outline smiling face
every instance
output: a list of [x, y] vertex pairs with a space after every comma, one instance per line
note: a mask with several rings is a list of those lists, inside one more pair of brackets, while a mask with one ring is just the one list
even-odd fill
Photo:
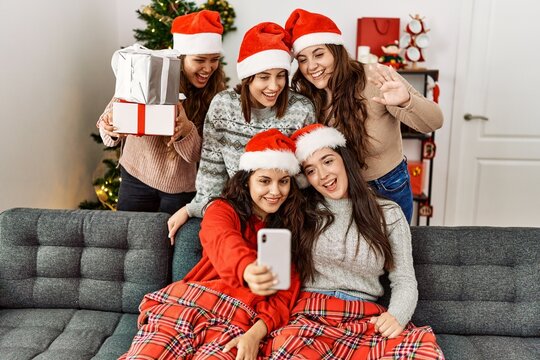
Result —
[[250, 194], [253, 204], [253, 213], [264, 220], [268, 215], [277, 212], [279, 208], [285, 201], [289, 193], [291, 184], [290, 185], [291, 179], [289, 175], [286, 171], [275, 169], [258, 169], [252, 173], [249, 179], [248, 184]]
[[335, 59], [334, 57], [326, 45], [314, 45], [304, 49], [297, 55], [298, 67], [304, 77], [318, 89], [327, 89], [329, 80], [334, 71], [335, 65]]
[[283, 69], [271, 69], [255, 74], [249, 86], [250, 98], [254, 108], [273, 107], [276, 103], [278, 97], [287, 84], [287, 71]]
[[305, 160], [302, 165], [304, 173], [312, 186], [325, 197], [333, 200], [348, 198], [348, 178], [342, 157], [335, 151], [327, 147], [318, 150]]
[[220, 53], [215, 54], [195, 55], [186, 55], [183, 62], [183, 73], [191, 84], [197, 88], [201, 88], [205, 87], [208, 81], [219, 65]]

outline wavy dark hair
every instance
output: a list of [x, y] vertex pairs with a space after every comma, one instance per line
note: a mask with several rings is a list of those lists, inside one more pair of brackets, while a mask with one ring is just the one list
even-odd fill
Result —
[[332, 94], [331, 102], [327, 103], [327, 92], [323, 89], [317, 89], [312, 83], [307, 80], [299, 69], [294, 74], [291, 84], [292, 89], [312, 100], [315, 108], [315, 114], [320, 123], [337, 128], [346, 136], [348, 146], [354, 149], [362, 169], [367, 167], [365, 160], [369, 151], [369, 136], [366, 130], [365, 121], [368, 117], [366, 99], [362, 96], [367, 81], [363, 65], [357, 61], [352, 59], [343, 45], [324, 44], [334, 57], [334, 70], [328, 82], [328, 86]]
[[[181, 76], [179, 92], [186, 94], [186, 100], [184, 100], [183, 105], [187, 116], [195, 125], [199, 134], [202, 135], [204, 120], [211, 101], [216, 94], [226, 89], [225, 79], [226, 79], [222, 64], [220, 63], [209, 79], [207, 84], [202, 88], [197, 88], [190, 83], [186, 76]], [[185, 54], [180, 57], [181, 61], [182, 73], [184, 68]]]
[[[253, 75], [243, 79], [234, 89], [236, 93], [240, 95], [242, 112], [245, 119], [247, 123], [250, 123], [251, 117], [251, 113], [252, 103], [249, 88], [250, 83], [255, 79], [255, 75]], [[289, 93], [288, 95], [289, 87], [289, 76], [287, 71], [286, 73], [286, 85], [278, 96], [276, 103], [273, 108], [276, 110], [276, 117], [279, 119], [283, 117], [287, 109], [288, 105]]]
[[[292, 235], [292, 242], [294, 242], [302, 231], [302, 225], [304, 221], [304, 214], [303, 209], [305, 205], [305, 200], [293, 177], [291, 175], [290, 186], [290, 190], [286, 200], [280, 207], [276, 213], [268, 215], [265, 226], [271, 228], [286, 228], [290, 230]], [[253, 214], [253, 202], [247, 185], [251, 176], [253, 175], [254, 171], [239, 170], [236, 174], [227, 181], [223, 189], [221, 196], [211, 200], [220, 199], [229, 203], [238, 215], [240, 219], [242, 234], [246, 230], [246, 226], [249, 224], [248, 220]]]
[[[394, 264], [383, 208], [378, 202], [376, 193], [371, 190], [361, 174], [361, 168], [352, 150], [345, 147], [339, 147], [333, 150], [342, 157], [348, 179], [348, 194], [352, 204], [352, 220], [348, 227], [355, 225], [360, 236], [364, 237], [370, 248], [378, 256], [384, 256], [384, 267], [388, 270], [393, 268]], [[313, 249], [316, 241], [323, 232], [334, 222], [335, 218], [322, 195], [310, 185], [304, 192], [306, 209], [304, 219], [304, 228], [298, 241], [293, 242], [293, 259], [303, 281], [314, 280], [315, 270], [313, 262]], [[355, 252], [358, 253], [358, 244]]]

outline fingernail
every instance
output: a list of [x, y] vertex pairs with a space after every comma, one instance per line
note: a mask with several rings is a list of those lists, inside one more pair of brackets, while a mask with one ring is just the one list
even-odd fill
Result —
[[277, 279], [275, 280], [273, 280], [272, 284], [275, 285], [279, 282], [278, 281]]

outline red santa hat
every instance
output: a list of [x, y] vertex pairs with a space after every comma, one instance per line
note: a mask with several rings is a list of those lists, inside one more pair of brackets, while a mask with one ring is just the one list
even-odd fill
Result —
[[294, 141], [276, 129], [269, 129], [255, 135], [246, 145], [244, 154], [240, 157], [239, 170], [252, 171], [259, 169], [280, 169], [286, 171], [289, 175], [294, 176], [300, 172], [300, 167], [295, 155], [295, 145]]
[[335, 128], [325, 126], [321, 124], [311, 124], [296, 131], [290, 138], [296, 143], [296, 149], [295, 153], [299, 163], [301, 163], [311, 156], [315, 152], [320, 149], [328, 147], [332, 149], [339, 147], [346, 147], [346, 140], [343, 134]]
[[330, 44], [343, 45], [344, 41], [341, 32], [335, 23], [329, 18], [320, 14], [312, 13], [302, 9], [296, 9], [291, 14], [286, 22], [285, 27], [286, 31], [291, 35], [292, 47], [293, 54], [295, 56], [304, 49], [311, 46], [325, 44]]
[[222, 53], [222, 39], [223, 27], [220, 20], [219, 11], [202, 10], [201, 11], [176, 17], [172, 24], [171, 32], [173, 35], [173, 48], [178, 51], [181, 55], [190, 55], [207, 54]]
[[290, 52], [290, 36], [280, 25], [270, 22], [264, 22], [255, 26], [246, 32], [242, 41], [237, 62], [237, 71], [239, 79], [243, 79], [263, 71], [276, 68], [287, 70], [289, 72], [292, 59]]

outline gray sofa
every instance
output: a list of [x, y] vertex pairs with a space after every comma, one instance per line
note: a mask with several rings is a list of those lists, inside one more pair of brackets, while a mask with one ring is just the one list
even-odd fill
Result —
[[[137, 306], [143, 295], [183, 276], [200, 257], [201, 247], [197, 240], [198, 220], [191, 220], [182, 229], [173, 254], [167, 242], [166, 214], [68, 210], [11, 209], [0, 214], [0, 360], [35, 359], [115, 359], [126, 351], [136, 331]], [[432, 326], [447, 359], [540, 359], [540, 228], [446, 227], [413, 227], [413, 249], [420, 299], [413, 320], [417, 325], [428, 324]]]

